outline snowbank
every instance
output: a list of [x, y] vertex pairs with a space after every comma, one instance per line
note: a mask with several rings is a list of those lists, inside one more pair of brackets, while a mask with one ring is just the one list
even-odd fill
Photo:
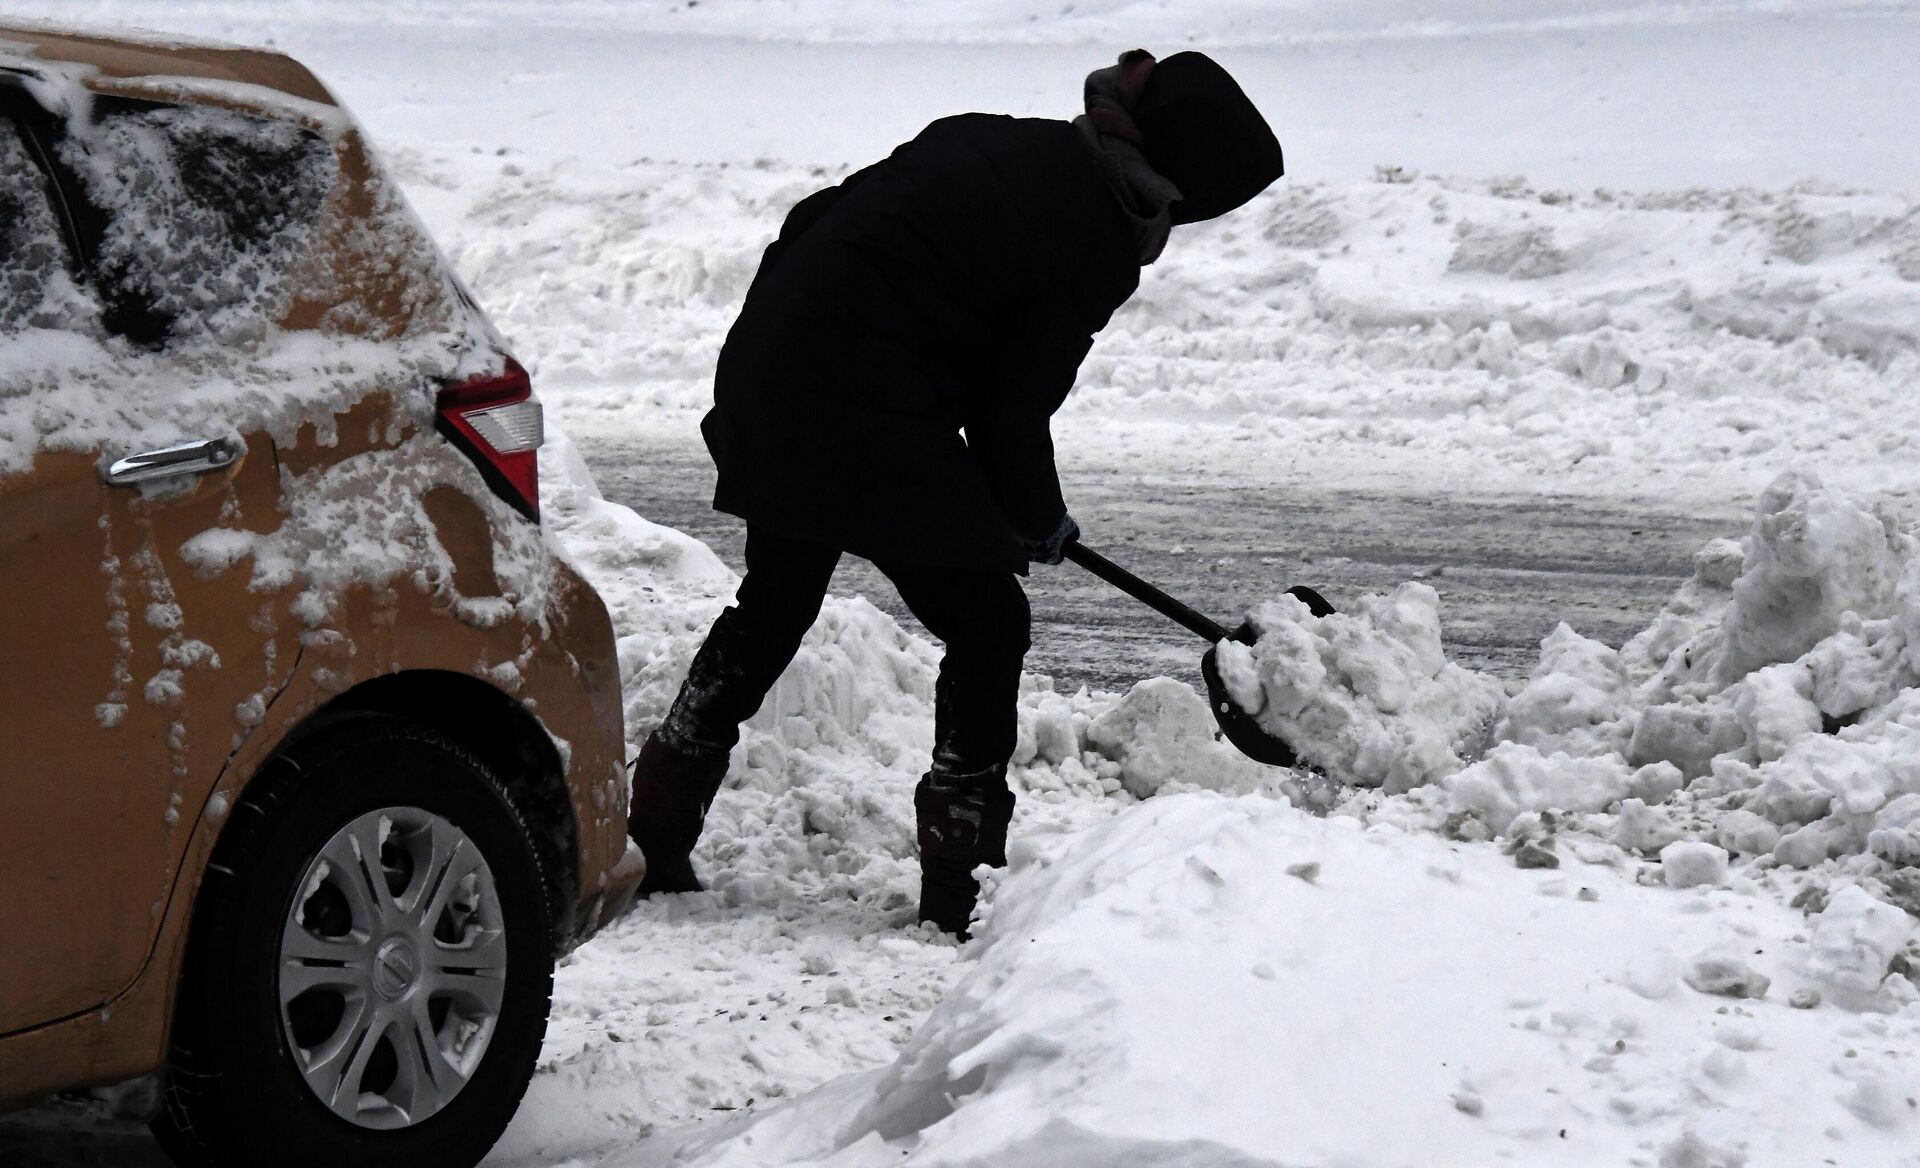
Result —
[[1857, 975], [1878, 994], [1887, 955], [1905, 941], [1904, 916], [1856, 890], [1819, 917], [1809, 946], [1801, 914], [1747, 888], [1686, 894], [1638, 885], [1614, 864], [1580, 864], [1556, 872], [1518, 873], [1496, 851], [1339, 819], [1318, 820], [1267, 800], [1185, 796], [1154, 801], [1046, 856], [1019, 861], [998, 889], [971, 967], [892, 1066], [841, 1081], [736, 1132], [689, 1147], [678, 1162], [707, 1166], [1105, 1165], [1492, 1164], [1568, 1165], [1915, 1164], [1912, 1043], [1920, 1034], [1920, 1009], [1889, 1015], [1792, 1007]]
[[1652, 854], [1677, 838], [1700, 838], [1741, 856], [1804, 869], [1846, 857], [1905, 888], [1904, 868], [1914, 857], [1913, 809], [1920, 806], [1920, 688], [1920, 541], [1886, 514], [1804, 474], [1785, 475], [1762, 495], [1751, 532], [1741, 544], [1715, 540], [1697, 558], [1695, 574], [1647, 629], [1617, 650], [1580, 637], [1564, 625], [1545, 641], [1540, 665], [1509, 705], [1495, 755], [1444, 780], [1449, 810], [1478, 818], [1505, 833], [1523, 811], [1613, 812], [1589, 823], [1631, 850]]
[[1353, 786], [1382, 788], [1388, 799], [1354, 795], [1349, 806], [1396, 822], [1440, 828], [1462, 838], [1551, 836], [1542, 816], [1560, 815], [1557, 829], [1595, 832], [1632, 851], [1655, 857], [1676, 841], [1695, 840], [1743, 857], [1801, 869], [1850, 858], [1848, 870], [1920, 909], [1920, 885], [1904, 873], [1920, 846], [1920, 540], [1878, 504], [1861, 503], [1807, 471], [1785, 474], [1763, 492], [1745, 540], [1712, 540], [1696, 556], [1695, 571], [1648, 627], [1616, 650], [1563, 625], [1543, 641], [1538, 666], [1510, 701], [1497, 681], [1448, 663], [1441, 648], [1436, 592], [1422, 583], [1359, 599], [1352, 611], [1315, 619], [1298, 601], [1285, 597], [1254, 610], [1257, 644], [1221, 646], [1222, 677], [1235, 700], [1314, 766]]
[[[1910, 1165], [1918, 1072], [1906, 1053], [1920, 1033], [1910, 860], [1920, 849], [1920, 785], [1908, 779], [1906, 718], [1920, 679], [1908, 655], [1917, 543], [1894, 524], [1805, 474], [1769, 490], [1746, 540], [1710, 543], [1691, 579], [1647, 631], [1617, 651], [1562, 629], [1545, 643], [1539, 672], [1510, 702], [1488, 755], [1405, 794], [1355, 793], [1331, 819], [1317, 819], [1272, 797], [1284, 779], [1224, 756], [1191, 689], [1160, 678], [1126, 695], [1058, 695], [1036, 680], [1023, 700], [1018, 781], [1025, 791], [1010, 870], [992, 889], [979, 939], [937, 977], [957, 980], [894, 1061], [688, 1143], [676, 1161], [703, 1166], [1175, 1162], [1192, 1165], [1466, 1163], [1724, 1165], [1816, 1162]], [[1438, 653], [1431, 591], [1420, 585], [1368, 603], [1315, 636], [1305, 613], [1264, 612], [1261, 627], [1307, 637], [1309, 649], [1368, 663], [1344, 674], [1377, 696], [1421, 679], [1498, 706], [1484, 679], [1448, 674]], [[764, 854], [785, 857], [777, 904], [809, 866], [771, 802], [753, 798]], [[907, 823], [907, 775], [896, 776], [861, 814]], [[787, 765], [809, 775], [812, 722], [784, 724]], [[903, 854], [904, 841], [873, 831], [847, 841], [848, 852]], [[1181, 792], [1202, 786], [1263, 792], [1249, 799]], [[849, 946], [818, 950], [818, 969], [839, 968]], [[897, 870], [875, 856], [853, 881]]]
[[[1795, 459], [1813, 457], [1848, 485], [1906, 484], [1920, 408], [1909, 388], [1920, 369], [1920, 212], [1910, 199], [1801, 187], [1785, 190], [1688, 190], [1654, 194], [1538, 189], [1521, 180], [1450, 180], [1386, 172], [1375, 183], [1284, 182], [1223, 221], [1184, 229], [1097, 341], [1058, 423], [1088, 442], [1110, 442], [1123, 425], [1206, 426], [1208, 446], [1232, 439], [1237, 460], [1281, 467], [1335, 455], [1342, 470], [1388, 464], [1457, 489], [1462, 475], [1485, 473], [1533, 489], [1726, 495], [1766, 481]], [[792, 202], [845, 172], [767, 162], [725, 166], [638, 164], [608, 177], [509, 161], [475, 187], [441, 237], [552, 395], [559, 417], [579, 429], [683, 433], [710, 401], [712, 364], [761, 252]], [[429, 170], [408, 175], [421, 185], [453, 181]]]

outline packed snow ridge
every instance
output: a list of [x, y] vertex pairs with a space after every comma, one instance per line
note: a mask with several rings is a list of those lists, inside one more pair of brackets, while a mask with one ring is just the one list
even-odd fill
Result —
[[1540, 833], [1545, 812], [1597, 813], [1582, 823], [1633, 851], [1653, 856], [1675, 840], [1701, 840], [1736, 856], [1803, 870], [1836, 865], [1900, 903], [1920, 908], [1910, 865], [1920, 854], [1920, 753], [1920, 542], [1888, 515], [1802, 473], [1783, 476], [1761, 496], [1752, 530], [1743, 540], [1710, 542], [1696, 557], [1696, 570], [1649, 627], [1617, 650], [1583, 637], [1563, 625], [1544, 641], [1539, 666], [1510, 701], [1488, 757], [1442, 780], [1447, 810], [1509, 837]]
[[845, 1078], [784, 1107], [694, 1142], [674, 1161], [711, 1168], [801, 1164], [824, 1168], [1015, 1163], [1093, 1168], [1125, 1163], [1223, 1166], [1481, 1164], [1719, 1166], [1809, 1164], [1912, 1165], [1915, 1010], [1889, 1017], [1821, 998], [1847, 984], [1877, 990], [1883, 964], [1911, 938], [1906, 914], [1851, 888], [1808, 925], [1800, 911], [1741, 889], [1682, 894], [1625, 880], [1605, 858], [1557, 872], [1518, 872], [1497, 852], [1343, 817], [1321, 820], [1269, 799], [1186, 796], [1154, 800], [1059, 849], [1019, 854], [999, 888], [965, 974], [891, 1066]]

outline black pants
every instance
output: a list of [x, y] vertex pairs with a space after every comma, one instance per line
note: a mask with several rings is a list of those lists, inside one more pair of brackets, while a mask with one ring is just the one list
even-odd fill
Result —
[[[969, 775], [1005, 766], [1015, 746], [1018, 682], [1029, 641], [1030, 610], [1019, 581], [1012, 573], [983, 569], [875, 563], [896, 587], [908, 609], [946, 647], [936, 684], [934, 773], [944, 775]], [[752, 716], [795, 654], [804, 635], [815, 620], [841, 552], [831, 547], [786, 538], [749, 526], [746, 548], [746, 574], [733, 604], [715, 621], [660, 732], [685, 748], [728, 749], [738, 740], [740, 724]]]

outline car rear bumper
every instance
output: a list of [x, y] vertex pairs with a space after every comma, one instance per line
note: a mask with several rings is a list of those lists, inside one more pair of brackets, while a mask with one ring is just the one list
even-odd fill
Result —
[[570, 933], [564, 942], [577, 945], [628, 908], [645, 873], [645, 860], [627, 838], [626, 824], [629, 794], [622, 694], [617, 651], [610, 617], [598, 594], [566, 564], [555, 563], [556, 584], [548, 610], [550, 634], [548, 661], [529, 690], [537, 688], [537, 713], [550, 734], [566, 742], [568, 792], [575, 819], [577, 895], [568, 915], [557, 922]]
[[582, 897], [577, 910], [574, 925], [575, 943], [583, 942], [624, 914], [632, 905], [646, 871], [645, 859], [637, 847], [629, 843], [624, 853], [612, 869], [605, 873], [605, 885], [598, 893]]

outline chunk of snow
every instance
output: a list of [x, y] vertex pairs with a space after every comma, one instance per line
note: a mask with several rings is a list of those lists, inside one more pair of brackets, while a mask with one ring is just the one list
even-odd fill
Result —
[[[1807, 972], [1828, 989], [1833, 1000], [1853, 1008], [1891, 1009], [1915, 996], [1910, 984], [1890, 971], [1891, 964], [1914, 934], [1914, 923], [1905, 911], [1879, 900], [1857, 885], [1849, 885], [1832, 896], [1825, 909], [1813, 919]], [[1883, 993], [1891, 978], [1901, 984], [1892, 994]]]
[[1687, 965], [1684, 977], [1688, 985], [1703, 994], [1740, 998], [1764, 998], [1772, 981], [1752, 968], [1744, 960], [1728, 954], [1708, 953], [1696, 957]]
[[1085, 737], [1090, 748], [1120, 764], [1120, 776], [1126, 791], [1138, 798], [1149, 798], [1170, 783], [1182, 783], [1217, 790], [1247, 792], [1260, 786], [1265, 770], [1241, 756], [1233, 747], [1219, 740], [1217, 729], [1206, 699], [1185, 683], [1162, 677], [1141, 682], [1132, 687], [1123, 699], [1088, 724]]
[[1669, 844], [1660, 851], [1660, 862], [1663, 880], [1669, 888], [1681, 889], [1702, 886], [1718, 886], [1727, 880], [1729, 858], [1726, 850], [1711, 844], [1695, 841], [1681, 841]]
[[1627, 795], [1634, 772], [1615, 754], [1586, 759], [1563, 754], [1543, 755], [1536, 748], [1505, 742], [1491, 749], [1485, 758], [1442, 782], [1454, 810], [1479, 817], [1497, 833], [1504, 833], [1521, 813], [1545, 811], [1601, 811]]

